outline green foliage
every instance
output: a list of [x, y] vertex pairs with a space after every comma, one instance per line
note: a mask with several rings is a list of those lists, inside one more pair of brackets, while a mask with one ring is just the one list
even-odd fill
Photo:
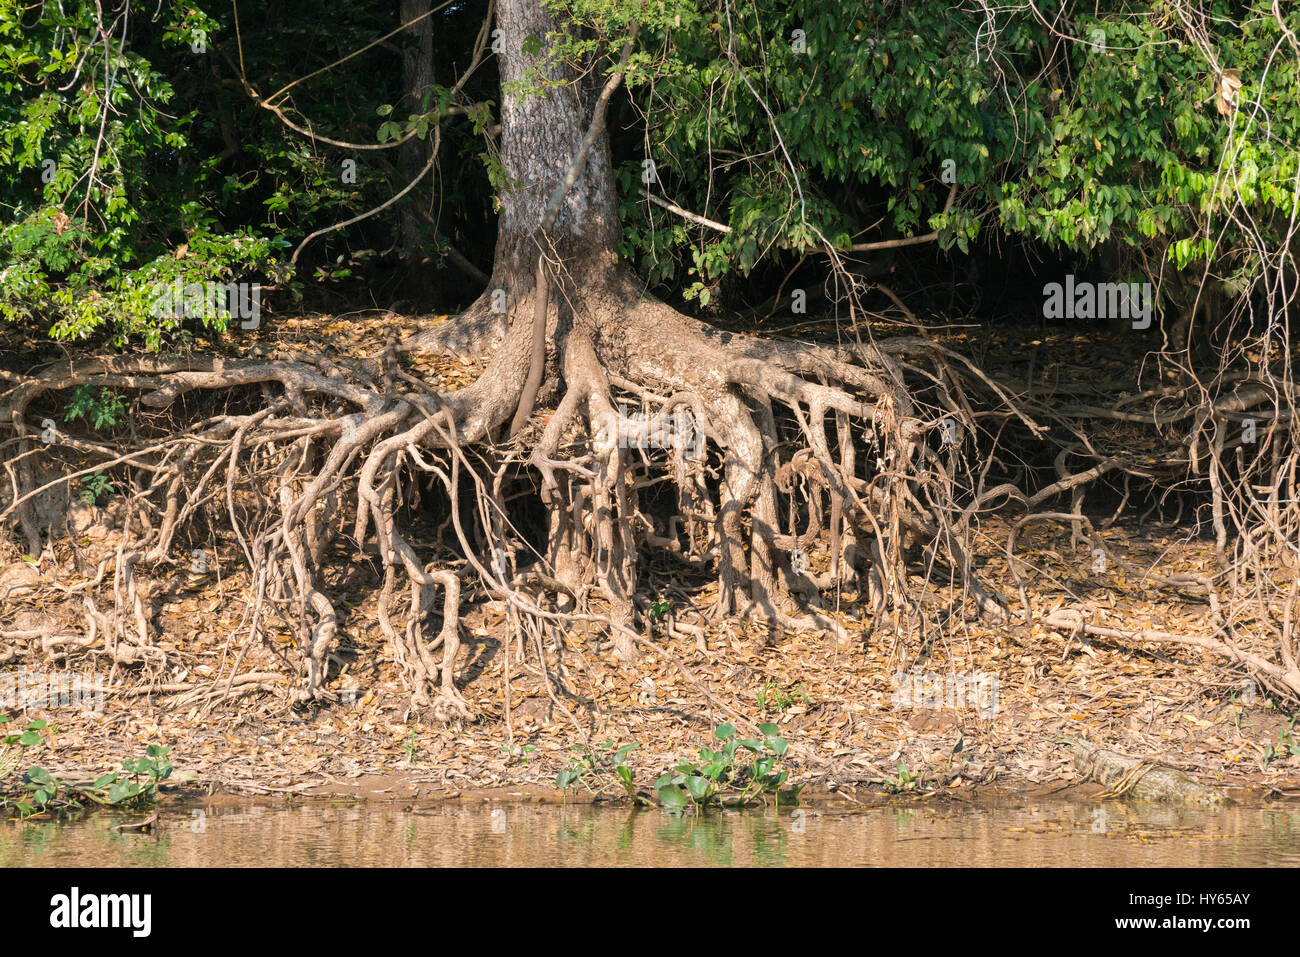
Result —
[[714, 736], [722, 745], [717, 749], [708, 748], [700, 749], [700, 762], [681, 761], [674, 769], [664, 773], [655, 782], [655, 790], [663, 806], [670, 810], [682, 810], [689, 806], [699, 808], [714, 804], [742, 806], [756, 797], [773, 796], [778, 804], [796, 804], [800, 786], [781, 790], [790, 772], [778, 768], [778, 761], [788, 750], [788, 742], [779, 735], [775, 724], [759, 725], [763, 739], [740, 739], [734, 726], [725, 722], [714, 730]]
[[216, 20], [188, 4], [162, 3], [154, 17], [131, 17], [129, 36], [101, 37], [94, 6], [82, 3], [44, 5], [34, 10], [13, 0], [0, 0], [0, 210], [0, 320], [39, 324], [60, 340], [102, 335], [118, 346], [136, 338], [156, 350], [180, 323], [154, 317], [152, 285], [182, 277], [191, 282], [269, 268], [283, 241], [259, 236], [246, 224], [223, 230], [210, 202], [192, 196], [214, 186], [212, 164], [202, 158], [206, 130], [211, 128], [199, 109], [181, 106], [195, 94], [196, 40], [220, 30]]
[[143, 757], [124, 760], [121, 773], [115, 772], [101, 776], [88, 787], [78, 789], [78, 793], [101, 805], [136, 808], [149, 806], [156, 800], [158, 783], [170, 776], [173, 769], [168, 756], [169, 747], [160, 745], [148, 745]]
[[[524, 53], [540, 67], [560, 59], [608, 76], [634, 20], [640, 30], [611, 128], [624, 231], [621, 248], [650, 282], [708, 306], [721, 280], [862, 242], [936, 232], [939, 249], [961, 251], [1005, 233], [1078, 255], [1113, 243], [1144, 274], [1213, 269], [1238, 290], [1258, 280], [1296, 210], [1294, 183], [1300, 172], [1300, 55], [1291, 39], [1300, 31], [1300, 9], [1268, 0], [1216, 0], [1203, 10], [1160, 0], [1113, 0], [1083, 8], [1056, 0], [986, 13], [937, 0], [689, 4], [682, 0], [545, 0], [567, 35], [524, 38]], [[437, 82], [416, 102], [402, 87], [401, 57], [372, 42], [392, 29], [392, 11], [333, 0], [286, 0], [273, 19], [235, 37], [233, 7], [167, 0], [104, 37], [94, 5], [82, 2], [36, 5], [0, 0], [0, 319], [66, 340], [154, 350], [183, 346], [197, 319], [159, 313], [159, 288], [253, 280], [297, 297], [304, 291], [287, 258], [304, 236], [378, 206], [410, 181], [400, 148], [359, 151], [307, 137], [288, 124], [347, 143], [397, 147], [442, 136], [438, 184], [443, 232], [485, 255], [495, 240], [494, 208], [514, 189], [494, 139], [501, 92], [491, 69], [481, 69], [452, 103], [453, 64], [463, 64], [485, 7], [466, 3], [437, 10]], [[393, 239], [407, 201], [313, 243], [310, 277], [338, 285]], [[722, 234], [644, 201], [642, 188], [730, 228]], [[540, 70], [509, 94], [538, 95], [549, 83]], [[230, 317], [204, 314], [201, 328], [221, 332]], [[1230, 74], [1241, 85], [1223, 101], [1219, 90]], [[442, 250], [447, 240], [430, 228], [428, 248]], [[654, 181], [643, 181], [646, 159], [654, 162]]]
[[[1023, 106], [1009, 107], [998, 88], [1042, 39], [1027, 11], [992, 52], [971, 41], [973, 24], [954, 14], [950, 4], [873, 2], [845, 5], [799, 1], [744, 10], [720, 6], [650, 28], [645, 48], [670, 50], [663, 59], [629, 75], [628, 85], [649, 118], [649, 137], [662, 191], [678, 203], [732, 228], [727, 234], [693, 228], [639, 199], [641, 160], [630, 160], [619, 170], [627, 226], [623, 251], [637, 259], [655, 282], [683, 273], [700, 279], [686, 294], [706, 302], [709, 282], [729, 272], [749, 273], [762, 258], [785, 251], [798, 255], [830, 245], [846, 248], [854, 236], [882, 218], [902, 236], [939, 229], [941, 245], [965, 248], [978, 231], [978, 218], [967, 210], [996, 199], [998, 171], [1024, 159], [1026, 143], [1044, 132], [1042, 119]], [[942, 175], [946, 161], [953, 163], [968, 202], [940, 216], [950, 187]]]
[[649, 612], [651, 618], [655, 620], [662, 619], [671, 612], [673, 606], [672, 601], [659, 595], [654, 602], [650, 605]]
[[[148, 745], [142, 757], [124, 760], [121, 772], [111, 772], [84, 786], [70, 785], [56, 778], [44, 768], [34, 765], [21, 775], [15, 798], [8, 778], [24, 761], [28, 751], [45, 744], [45, 734], [55, 734], [58, 729], [42, 720], [29, 722], [23, 731], [0, 736], [0, 807], [12, 807], [23, 818], [52, 811], [66, 813], [84, 809], [88, 802], [100, 806], [134, 810], [150, 807], [156, 800], [158, 784], [173, 773], [167, 746]], [[12, 723], [12, 718], [0, 715], [0, 725]]]
[[613, 787], [620, 787], [634, 804], [648, 803], [646, 799], [638, 794], [634, 785], [634, 774], [626, 762], [627, 758], [639, 745], [635, 743], [617, 745], [611, 740], [594, 746], [578, 745], [572, 747], [576, 757], [557, 776], [557, 788], [566, 791], [571, 788], [580, 785], [593, 795], [598, 795]]
[[798, 700], [802, 699], [805, 704], [812, 704], [811, 700], [804, 690], [802, 684], [798, 685], [793, 691], [788, 691], [780, 686], [776, 679], [768, 677], [756, 693], [756, 697], [759, 709], [765, 713], [773, 710], [783, 713]]
[[[690, 807], [698, 809], [713, 805], [742, 806], [757, 798], [771, 797], [780, 805], [796, 804], [802, 785], [782, 789], [789, 772], [778, 767], [779, 759], [788, 752], [788, 742], [779, 735], [775, 724], [759, 725], [763, 739], [739, 739], [734, 725], [726, 722], [715, 729], [712, 736], [721, 744], [718, 748], [704, 748], [699, 751], [700, 762], [683, 761], [657, 778], [653, 786], [661, 805], [670, 812], [679, 812]], [[634, 804], [651, 804], [650, 799], [636, 789], [634, 772], [625, 759], [638, 745], [634, 743], [616, 746], [612, 740], [593, 747], [574, 746], [577, 756], [557, 777], [557, 787], [562, 791], [581, 785], [594, 795], [618, 786]]]
[[[999, 10], [996, 21], [937, 2], [836, 4], [797, 0], [786, 4], [725, 5], [649, 18], [642, 31], [643, 49], [667, 52], [635, 62], [626, 82], [648, 125], [646, 140], [659, 180], [648, 189], [731, 229], [726, 235], [685, 222], [642, 199], [642, 156], [626, 157], [618, 172], [625, 232], [622, 248], [653, 283], [682, 282], [685, 298], [707, 303], [720, 276], [749, 273], [762, 258], [784, 260], [859, 241], [937, 231], [939, 248], [965, 251], [989, 226], [1062, 250], [1085, 254], [1115, 242], [1149, 279], [1212, 262], [1233, 290], [1243, 290], [1262, 275], [1268, 250], [1278, 249], [1295, 208], [1300, 136], [1299, 53], [1292, 39], [1300, 28], [1300, 10], [1268, 0], [1216, 4], [1201, 22], [1161, 0], [1107, 2], [1084, 10], [1060, 3]], [[615, 47], [624, 22], [640, 5], [583, 0], [562, 7]], [[1239, 92], [1217, 110], [1219, 84], [1231, 70], [1242, 80]], [[954, 205], [942, 213], [950, 186], [956, 185]]]
[[96, 389], [87, 385], [82, 385], [76, 389], [68, 404], [65, 415], [65, 421], [73, 421], [79, 418], [85, 418], [96, 430], [113, 429], [124, 422], [126, 412], [126, 405], [118, 394], [107, 388]]
[[[48, 728], [46, 722], [42, 720], [29, 722], [21, 732], [4, 734], [0, 738], [0, 787], [5, 780], [21, 763], [27, 750], [40, 745], [44, 740], [40, 733]], [[0, 715], [0, 725], [12, 723], [12, 719], [6, 716]]]
[[924, 789], [924, 779], [921, 773], [914, 775], [910, 773], [906, 764], [900, 762], [896, 767], [898, 776], [894, 784], [895, 789], [901, 793], [916, 790]]
[[1291, 756], [1300, 757], [1300, 742], [1293, 734], [1293, 729], [1298, 717], [1293, 715], [1288, 721], [1286, 727], [1278, 732], [1278, 741], [1276, 746], [1270, 744], [1264, 747], [1263, 764], [1265, 769], [1274, 761], [1280, 758], [1284, 759]]
[[415, 744], [415, 732], [412, 731], [408, 739], [401, 745], [401, 749], [405, 754], [408, 762], [413, 763], [417, 760], [421, 753]]
[[[391, 29], [390, 10], [363, 10], [342, 0], [290, 1], [257, 30], [243, 30], [237, 47], [231, 5], [166, 1], [126, 17], [100, 19], [92, 3], [28, 5], [0, 0], [0, 319], [47, 332], [54, 338], [157, 351], [183, 344], [196, 319], [158, 313], [159, 288], [200, 283], [256, 282], [301, 297], [287, 261], [289, 252], [307, 233], [374, 207], [400, 188], [374, 170], [367, 153], [354, 183], [344, 181], [342, 160], [358, 155], [320, 145], [290, 128], [246, 91], [268, 96], [307, 73], [304, 63], [323, 64], [349, 54]], [[392, 127], [373, 128], [377, 106], [401, 100], [401, 60], [377, 49], [314, 83], [299, 84], [276, 104], [296, 125], [347, 140], [392, 139]], [[389, 118], [398, 133], [424, 138], [447, 106], [445, 89], [437, 88], [425, 104], [401, 103], [403, 119]], [[361, 227], [379, 232], [371, 246], [390, 246], [396, 214]], [[203, 315], [202, 328], [225, 331], [229, 315]], [[466, 149], [463, 135], [443, 147], [444, 158]], [[444, 13], [446, 25], [458, 24], [476, 11]], [[487, 201], [465, 201], [481, 216]], [[459, 188], [460, 176], [448, 176], [449, 191]]]
[[[1133, 250], [1153, 279], [1168, 261], [1176, 271], [1203, 266], [1206, 258], [1239, 290], [1262, 275], [1261, 250], [1275, 248], [1296, 208], [1294, 185], [1300, 163], [1300, 99], [1297, 95], [1297, 53], [1281, 32], [1300, 28], [1300, 13], [1290, 4], [1279, 24], [1271, 0], [1215, 5], [1215, 24], [1208, 48], [1191, 35], [1170, 4], [1111, 4], [1077, 21], [1080, 36], [1099, 29], [1105, 47], [1070, 44], [1070, 62], [1057, 65], [1052, 88], [1037, 91], [1050, 125], [1023, 173], [1005, 179], [999, 212], [1004, 225], [1060, 248], [1087, 251], [1111, 239]], [[1222, 80], [1229, 71], [1240, 71], [1241, 89], [1226, 102], [1217, 98]], [[1262, 242], [1250, 240], [1247, 222]], [[1146, 16], [1129, 15], [1145, 7]]]
[[523, 745], [512, 745], [507, 743], [501, 746], [501, 752], [507, 755], [507, 763], [519, 763], [525, 765], [529, 764], [529, 759], [532, 753], [536, 752], [536, 746], [531, 744]]
[[97, 471], [83, 481], [80, 496], [81, 501], [90, 505], [97, 505], [102, 498], [116, 493], [116, 487], [110, 483], [101, 471]]

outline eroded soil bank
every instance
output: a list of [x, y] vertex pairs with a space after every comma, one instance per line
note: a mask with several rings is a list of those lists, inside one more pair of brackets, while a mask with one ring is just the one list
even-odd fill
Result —
[[[6, 553], [0, 563], [0, 631], [12, 637], [0, 644], [0, 680], [35, 684], [59, 668], [104, 690], [96, 710], [5, 706], [14, 718], [51, 720], [59, 730], [28, 758], [69, 779], [91, 779], [155, 744], [169, 745], [177, 779], [213, 794], [368, 797], [407, 802], [457, 794], [554, 795], [554, 781], [585, 745], [638, 743], [628, 761], [642, 790], [680, 759], [695, 760], [723, 721], [774, 722], [792, 747], [782, 764], [806, 792], [865, 802], [900, 791], [960, 796], [1080, 785], [1065, 737], [1173, 768], [1236, 795], [1278, 798], [1300, 793], [1300, 746], [1291, 733], [1291, 708], [1223, 659], [1197, 647], [1084, 637], [1038, 625], [1006, 626], [944, 613], [945, 593], [920, 611], [930, 617], [906, 633], [870, 621], [863, 594], [825, 592], [819, 599], [846, 631], [837, 643], [823, 633], [775, 631], [754, 622], [713, 626], [696, 613], [717, 598], [714, 583], [684, 579], [680, 565], [651, 563], [643, 570], [643, 586], [699, 637], [666, 636], [653, 622], [648, 633], [677, 659], [647, 653], [628, 664], [581, 625], [547, 647], [544, 674], [534, 648], [503, 648], [505, 608], [502, 602], [466, 596], [456, 682], [477, 720], [446, 727], [411, 714], [409, 695], [392, 667], [393, 655], [376, 623], [377, 565], [363, 556], [325, 583], [341, 598], [338, 636], [325, 686], [333, 699], [295, 710], [288, 702], [290, 632], [248, 642], [248, 586], [234, 541], [217, 541], [201, 567], [173, 567], [149, 584], [148, 600], [157, 653], [142, 669], [99, 670], [98, 649], [43, 648], [44, 637], [81, 634], [85, 584], [120, 542], [112, 502], [103, 508], [74, 503], [66, 510], [69, 535], [38, 557]], [[1072, 542], [1068, 525], [1039, 523], [1020, 531], [1013, 569], [1004, 552], [1010, 526], [997, 516], [983, 521], [973, 560], [982, 579], [1008, 597], [1022, 585], [1040, 613], [1069, 600], [1089, 603], [1103, 624], [1133, 635], [1147, 628], [1192, 636], [1206, 631], [1207, 602], [1196, 590], [1158, 586], [1097, 564], [1088, 541]], [[1136, 501], [1126, 511], [1090, 510], [1109, 549], [1133, 566], [1168, 574], [1212, 568], [1213, 544], [1194, 536], [1180, 511], [1166, 516]], [[416, 371], [442, 388], [474, 377], [474, 362], [458, 357]], [[810, 572], [830, 573], [828, 542], [807, 549]], [[925, 568], [910, 569], [917, 593], [941, 592]], [[1086, 349], [1072, 340], [1050, 346]]]
[[[263, 648], [250, 649], [240, 670], [267, 676], [265, 691], [235, 683], [229, 697], [194, 694], [205, 687], [222, 691], [244, 641], [239, 580], [195, 576], [159, 598], [159, 616], [172, 672], [151, 681], [68, 666], [104, 693], [93, 711], [35, 706], [4, 709], [17, 720], [46, 719], [58, 726], [47, 746], [29, 751], [30, 760], [70, 779], [93, 778], [154, 744], [168, 744], [177, 779], [213, 794], [347, 796], [407, 801], [476, 792], [546, 794], [584, 746], [638, 744], [628, 759], [638, 788], [649, 789], [660, 772], [712, 745], [712, 729], [736, 718], [775, 723], [792, 747], [781, 763], [807, 791], [865, 802], [880, 794], [938, 792], [959, 796], [1081, 784], [1066, 737], [1175, 769], [1236, 796], [1281, 797], [1300, 793], [1300, 765], [1288, 708], [1207, 651], [1079, 638], [1039, 626], [1006, 628], [967, 620], [919, 650], [879, 633], [869, 636], [850, 599], [839, 617], [851, 637], [835, 646], [822, 633], [772, 634], [756, 623], [705, 629], [702, 642], [665, 641], [676, 662], [649, 653], [628, 664], [578, 630], [548, 652], [548, 672], [511, 648], [508, 709], [502, 604], [481, 602], [463, 619], [462, 690], [478, 720], [451, 727], [425, 721], [409, 712], [409, 697], [390, 667], [367, 603], [354, 608], [328, 684], [338, 701], [298, 710], [286, 705], [286, 679]], [[1104, 604], [1116, 628], [1196, 631], [1198, 607], [1183, 598], [1148, 591], [1138, 584], [1075, 573], [1070, 586]], [[1195, 564], [1206, 559], [1203, 546], [1176, 542], [1173, 530], [1150, 525], [1110, 539], [1135, 560]], [[1044, 529], [1022, 552], [1064, 577], [1072, 561], [1087, 568], [1086, 545], [1070, 555], [1067, 532]], [[0, 670], [0, 681], [26, 680], [28, 698], [55, 672], [12, 663]], [[20, 597], [27, 610], [60, 598], [56, 579], [38, 581]], [[996, 578], [995, 556], [984, 571]]]
[[[1064, 736], [1176, 769], [1244, 800], [1300, 795], [1300, 760], [1290, 752], [1290, 717], [1265, 692], [1254, 692], [1212, 657], [1191, 650], [1172, 655], [1095, 641], [1088, 644], [1038, 628], [994, 631], [972, 623], [967, 640], [940, 642], [915, 666], [884, 638], [829, 648], [820, 634], [783, 635], [777, 644], [761, 631], [734, 627], [707, 634], [705, 647], [673, 647], [691, 677], [675, 664], [649, 654], [629, 665], [576, 639], [566, 643], [554, 701], [538, 669], [511, 656], [509, 720], [499, 610], [486, 606], [469, 622], [465, 693], [479, 720], [460, 726], [427, 725], [411, 715], [398, 677], [367, 666], [381, 657], [353, 646], [337, 680], [340, 702], [307, 710], [288, 708], [274, 690], [177, 709], [176, 694], [123, 683], [121, 694], [108, 689], [97, 712], [32, 707], [14, 717], [50, 719], [58, 729], [29, 759], [72, 780], [115, 769], [150, 744], [168, 744], [177, 782], [210, 794], [350, 797], [410, 803], [460, 796], [559, 801], [554, 779], [588, 747], [637, 743], [627, 760], [641, 790], [679, 760], [696, 760], [718, 724], [735, 718], [708, 703], [700, 687], [744, 719], [775, 723], [792, 747], [781, 763], [810, 798], [869, 803], [886, 794], [940, 792], [957, 797], [1099, 787], [1082, 781]], [[174, 624], [176, 648], [210, 661], [213, 674], [227, 661], [239, 611], [236, 602], [218, 602], [215, 614], [202, 596], [188, 596], [162, 614]], [[927, 676], [968, 676], [964, 701], [961, 682], [925, 686]], [[1150, 621], [1152, 612], [1131, 608], [1131, 621]], [[28, 669], [29, 685], [43, 673]]]

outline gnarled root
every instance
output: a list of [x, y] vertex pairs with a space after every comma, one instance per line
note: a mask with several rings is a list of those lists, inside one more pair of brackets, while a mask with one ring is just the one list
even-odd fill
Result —
[[[958, 507], [960, 465], [945, 420], [973, 435], [975, 426], [944, 351], [918, 339], [837, 349], [719, 332], [650, 300], [621, 272], [607, 268], [575, 283], [561, 270], [555, 295], [537, 306], [554, 336], [553, 382], [562, 391], [504, 442], [498, 432], [514, 415], [536, 354], [529, 317], [535, 298], [520, 295], [509, 327], [496, 326], [480, 306], [468, 318], [467, 343], [500, 334], [486, 371], [466, 389], [441, 394], [405, 370], [395, 343], [370, 360], [298, 354], [270, 360], [96, 360], [27, 377], [3, 395], [3, 418], [24, 438], [29, 409], [52, 392], [85, 384], [128, 390], [143, 410], [202, 409], [207, 416], [182, 434], [160, 434], [125, 453], [86, 442], [50, 446], [47, 455], [77, 452], [127, 476], [146, 531], [123, 535], [112, 588], [133, 629], [98, 614], [87, 592], [88, 634], [110, 631], [114, 661], [140, 661], [150, 647], [149, 612], [137, 568], [175, 565], [176, 543], [198, 519], [222, 529], [251, 572], [248, 639], [265, 638], [273, 620], [295, 636], [290, 657], [300, 674], [291, 696], [300, 703], [329, 699], [330, 656], [343, 631], [330, 574], [359, 550], [375, 555], [382, 569], [376, 617], [409, 692], [412, 709], [442, 720], [471, 720], [473, 715], [454, 678], [462, 603], [487, 595], [506, 602], [519, 637], [598, 621], [620, 656], [630, 660], [645, 641], [640, 589], [651, 556], [706, 574], [716, 582], [713, 612], [849, 637], [821, 598], [825, 591], [856, 587], [877, 620], [909, 609], [903, 563], [905, 533], [944, 559], [983, 602], [997, 603], [975, 583], [963, 544], [967, 518]], [[530, 538], [507, 503], [522, 494], [540, 495], [548, 527]], [[421, 514], [414, 501], [441, 486], [444, 521], [434, 537], [415, 533]], [[37, 490], [11, 468], [12, 498], [0, 518], [18, 517]], [[441, 589], [441, 627], [428, 635]], [[829, 536], [823, 570], [812, 564]], [[1000, 394], [1005, 416], [1022, 415]], [[438, 340], [459, 343], [453, 327]]]

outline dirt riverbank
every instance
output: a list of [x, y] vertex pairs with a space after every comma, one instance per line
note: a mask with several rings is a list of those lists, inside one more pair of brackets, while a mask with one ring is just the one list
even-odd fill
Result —
[[[673, 657], [650, 652], [627, 664], [579, 625], [558, 641], [548, 635], [542, 670], [534, 643], [505, 652], [505, 605], [484, 595], [465, 594], [456, 678], [475, 721], [447, 727], [416, 715], [377, 622], [378, 562], [368, 554], [331, 567], [324, 583], [338, 599], [339, 627], [325, 687], [331, 699], [296, 708], [289, 704], [291, 634], [265, 626], [259, 641], [248, 641], [248, 586], [238, 545], [229, 535], [205, 544], [203, 565], [170, 564], [138, 579], [152, 642], [135, 666], [114, 666], [99, 647], [85, 645], [87, 585], [120, 547], [120, 520], [113, 499], [104, 507], [65, 502], [67, 535], [36, 557], [6, 546], [0, 565], [0, 681], [38, 683], [52, 674], [81, 676], [104, 694], [91, 712], [10, 702], [0, 710], [23, 721], [42, 717], [59, 725], [49, 744], [27, 756], [57, 773], [86, 778], [113, 769], [154, 743], [169, 745], [178, 779], [213, 793], [369, 797], [546, 791], [583, 745], [638, 743], [628, 762], [643, 789], [680, 759], [695, 759], [722, 721], [775, 722], [792, 747], [784, 763], [809, 794], [982, 793], [1079, 785], [1064, 736], [1171, 767], [1234, 793], [1300, 794], [1300, 734], [1291, 736], [1292, 709], [1224, 658], [1200, 647], [1141, 639], [1144, 628], [1182, 636], [1206, 634], [1208, 607], [1203, 591], [1143, 581], [1112, 564], [1099, 570], [1090, 542], [1072, 542], [1068, 524], [1032, 524], [1018, 535], [1014, 570], [1006, 560], [1007, 523], [984, 519], [972, 558], [982, 580], [1013, 600], [1022, 583], [1043, 620], [1067, 602], [1087, 603], [1095, 620], [1129, 638], [1093, 638], [1048, 627], [993, 624], [975, 617], [969, 598], [912, 570], [921, 620], [871, 623], [864, 595], [824, 593], [818, 599], [845, 631], [837, 643], [824, 633], [775, 631], [756, 623], [711, 624], [700, 612], [716, 599], [716, 582], [685, 579], [679, 565], [648, 563], [641, 584], [672, 611], [646, 633]], [[1213, 568], [1213, 546], [1178, 522], [1156, 522], [1133, 506], [1117, 523], [1096, 512], [1096, 526], [1112, 553], [1135, 567], [1170, 576]], [[478, 367], [463, 357], [437, 361], [416, 371], [445, 389], [473, 379]], [[809, 571], [829, 575], [829, 542], [807, 549]], [[662, 631], [670, 619], [686, 631]]]
[[[21, 721], [44, 717], [58, 726], [47, 747], [32, 750], [31, 760], [73, 779], [104, 773], [156, 743], [169, 745], [177, 782], [217, 794], [336, 797], [408, 801], [478, 793], [545, 795], [559, 801], [554, 779], [587, 745], [638, 743], [628, 760], [642, 789], [680, 759], [694, 760], [722, 721], [773, 722], [792, 746], [783, 763], [807, 792], [864, 802], [882, 794], [943, 792], [955, 796], [1076, 787], [1082, 783], [1063, 735], [1172, 767], [1237, 795], [1300, 795], [1300, 760], [1288, 749], [1290, 718], [1265, 692], [1253, 693], [1210, 655], [1188, 650], [1175, 656], [1095, 641], [1087, 645], [1040, 628], [983, 633], [973, 624], [968, 640], [944, 642], [914, 668], [885, 639], [828, 649], [822, 634], [785, 635], [778, 644], [736, 626], [707, 636], [705, 649], [676, 647], [677, 664], [648, 654], [629, 667], [608, 653], [565, 641], [563, 674], [550, 676], [563, 691], [552, 700], [542, 675], [528, 662], [511, 662], [509, 721], [505, 712], [505, 657], [490, 607], [468, 624], [466, 697], [479, 720], [459, 726], [427, 725], [411, 714], [397, 675], [368, 671], [365, 645], [354, 646], [336, 686], [340, 702], [305, 710], [288, 708], [278, 687], [203, 707], [176, 708], [178, 693], [124, 685], [123, 693], [107, 692], [98, 711], [32, 708], [8, 711]], [[175, 636], [177, 653], [220, 664], [219, 649], [203, 652], [221, 632], [222, 622], [178, 614], [190, 637]], [[704, 697], [702, 688], [729, 710], [723, 712]], [[27, 669], [29, 689], [43, 672]]]

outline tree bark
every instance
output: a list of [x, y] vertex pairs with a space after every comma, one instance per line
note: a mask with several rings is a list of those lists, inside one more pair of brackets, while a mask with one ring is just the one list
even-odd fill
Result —
[[[564, 176], [587, 130], [586, 111], [579, 102], [573, 70], [551, 58], [551, 38], [557, 25], [538, 0], [498, 0], [497, 21], [505, 45], [499, 56], [503, 92], [501, 158], [508, 181], [499, 226], [493, 279], [519, 295], [531, 288], [539, 248], [537, 233], [548, 200]], [[549, 236], [561, 258], [597, 268], [613, 266], [619, 232], [608, 140], [604, 132], [593, 142], [583, 175], [568, 192]], [[533, 36], [541, 45], [535, 57], [523, 49]], [[520, 84], [527, 85], [533, 92], [518, 92]]]

